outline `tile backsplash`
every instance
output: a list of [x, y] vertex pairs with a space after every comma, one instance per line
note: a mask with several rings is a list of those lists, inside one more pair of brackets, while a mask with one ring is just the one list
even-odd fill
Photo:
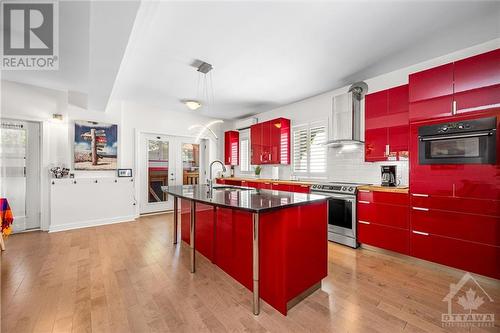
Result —
[[[339, 148], [328, 148], [327, 152], [328, 156], [327, 177], [327, 181], [342, 182], [351, 182], [373, 184], [380, 184], [381, 180], [381, 171], [380, 167], [383, 165], [397, 165], [397, 179], [401, 185], [407, 186], [409, 182], [409, 162], [407, 161], [364, 162], [364, 148], [362, 146], [353, 150], [343, 150]], [[291, 166], [279, 166], [279, 179], [292, 179]], [[272, 165], [263, 165], [260, 178], [272, 178]], [[250, 177], [255, 177], [253, 173], [241, 173], [238, 166], [235, 170], [235, 176]]]

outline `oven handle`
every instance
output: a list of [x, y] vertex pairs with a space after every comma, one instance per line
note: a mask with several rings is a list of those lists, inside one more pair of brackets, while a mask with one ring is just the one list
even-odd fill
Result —
[[491, 130], [491, 131], [482, 132], [478, 132], [466, 134], [448, 135], [444, 135], [426, 136], [424, 137], [420, 136], [419, 139], [421, 141], [443, 140], [452, 139], [465, 138], [474, 137], [491, 136], [493, 135], [495, 130]]

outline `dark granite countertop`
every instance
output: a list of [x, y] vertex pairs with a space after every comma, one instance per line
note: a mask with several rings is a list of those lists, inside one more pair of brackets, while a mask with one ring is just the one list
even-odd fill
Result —
[[328, 199], [328, 197], [323, 195], [291, 192], [269, 190], [223, 185], [214, 185], [214, 189], [210, 197], [207, 185], [187, 185], [185, 186], [162, 186], [162, 190], [167, 193], [177, 197], [205, 204], [228, 208], [260, 213], [273, 210], [294, 206], [303, 205]]

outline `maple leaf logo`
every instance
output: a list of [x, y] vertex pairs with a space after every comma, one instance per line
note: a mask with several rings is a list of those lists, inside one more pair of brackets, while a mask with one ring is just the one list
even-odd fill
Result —
[[469, 310], [470, 314], [473, 310], [477, 310], [484, 302], [483, 297], [477, 296], [476, 297], [476, 292], [470, 288], [465, 292], [465, 295], [459, 297], [457, 303], [462, 306], [465, 310]]

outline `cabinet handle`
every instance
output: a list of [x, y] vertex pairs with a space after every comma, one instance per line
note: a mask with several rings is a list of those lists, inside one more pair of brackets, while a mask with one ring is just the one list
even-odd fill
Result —
[[457, 104], [456, 100], [453, 100], [452, 105], [452, 115], [456, 115], [457, 113]]
[[360, 190], [362, 189], [358, 190], [358, 192], [369, 193], [372, 191], [368, 190]]
[[385, 156], [389, 156], [390, 154], [390, 146], [388, 143], [385, 148]]
[[413, 210], [424, 211], [429, 211], [429, 210], [428, 208], [416, 207], [412, 207]]
[[369, 225], [372, 223], [366, 221], [358, 220], [359, 223]]
[[358, 202], [361, 203], [366, 204], [370, 204], [370, 202], [368, 201], [359, 200]]
[[412, 230], [413, 233], [416, 234], [420, 235], [429, 236], [429, 233], [423, 232]]
[[300, 185], [300, 186], [305, 188], [310, 186], [308, 185]]
[[430, 195], [426, 194], [412, 193], [412, 196], [419, 197], [430, 197], [428, 196]]
[[278, 183], [274, 183], [271, 185], [275, 186], [280, 185]]

